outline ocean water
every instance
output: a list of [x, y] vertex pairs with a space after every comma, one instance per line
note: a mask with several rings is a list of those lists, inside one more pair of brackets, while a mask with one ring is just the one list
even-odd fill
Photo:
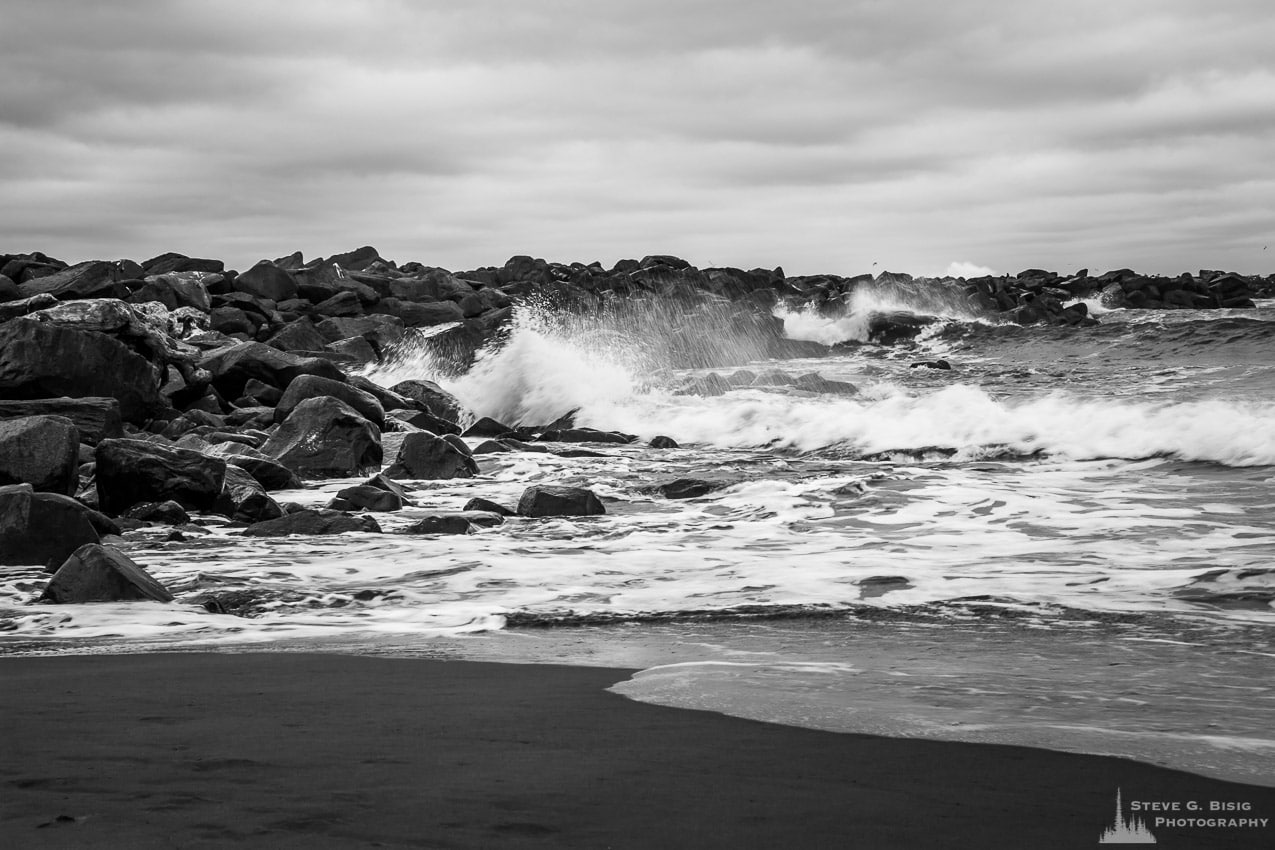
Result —
[[[760, 341], [725, 315], [681, 314], [669, 305], [582, 315], [522, 304], [508, 338], [461, 369], [431, 339], [417, 339], [368, 376], [386, 385], [411, 377], [438, 380], [481, 416], [541, 425], [574, 409], [578, 425], [636, 434], [636, 444], [591, 446], [601, 458], [522, 452], [482, 455], [477, 479], [407, 482], [417, 507], [376, 516], [388, 534], [268, 540], [240, 537], [222, 521], [207, 517], [208, 534], [170, 543], [164, 529], [130, 534], [127, 551], [178, 595], [176, 604], [29, 605], [46, 577], [34, 567], [0, 573], [0, 652], [289, 647], [333, 641], [350, 651], [455, 652], [646, 667], [615, 690], [634, 698], [838, 730], [987, 740], [1127, 755], [1245, 781], [1275, 782], [1275, 608], [1275, 301], [1243, 311], [1094, 311], [1102, 324], [1087, 328], [1025, 328], [997, 323], [951, 292], [896, 289], [860, 292], [844, 315], [778, 310], [789, 337], [839, 345], [829, 357], [765, 362]], [[587, 486], [603, 497], [605, 517], [521, 520], [466, 536], [395, 535], [422, 513], [457, 509], [476, 495], [509, 505], [533, 482]], [[868, 314], [898, 308], [939, 318], [909, 347], [866, 344]], [[709, 371], [728, 377], [741, 368], [764, 378], [711, 397], [685, 392]], [[707, 479], [717, 488], [697, 499], [667, 499], [651, 488], [681, 478]], [[318, 506], [351, 481], [340, 480], [275, 497]], [[208, 612], [200, 603], [209, 593], [241, 595], [246, 616]], [[856, 394], [803, 389], [798, 377], [812, 373], [857, 387]], [[644, 444], [657, 434], [672, 437], [680, 448], [655, 451]], [[707, 371], [705, 353], [739, 364]], [[942, 358], [950, 371], [914, 366]]]

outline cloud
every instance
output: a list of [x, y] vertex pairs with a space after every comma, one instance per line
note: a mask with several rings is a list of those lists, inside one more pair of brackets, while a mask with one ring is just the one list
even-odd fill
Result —
[[63, 2], [10, 2], [0, 42], [0, 182], [6, 198], [0, 219], [13, 251], [40, 249], [67, 257], [153, 255], [169, 249], [224, 257], [236, 266], [294, 250], [324, 255], [371, 241], [389, 256], [464, 268], [526, 252], [563, 261], [677, 252], [696, 262], [856, 273], [876, 263], [899, 270], [943, 269], [954, 257], [976, 257], [995, 268], [1133, 266], [1166, 273], [1202, 265], [1261, 271], [1274, 222], [1275, 75], [1267, 57], [1275, 26], [1263, 3], [1234, 0], [1130, 0], [1124, 3], [964, 0], [938, 4], [797, 0], [787, 5], [729, 0], [406, 2]]

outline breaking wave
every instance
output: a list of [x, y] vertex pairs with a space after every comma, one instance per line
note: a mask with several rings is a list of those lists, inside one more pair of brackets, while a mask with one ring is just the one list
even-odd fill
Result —
[[868, 342], [871, 319], [875, 315], [899, 313], [965, 322], [989, 320], [989, 313], [957, 283], [925, 280], [906, 282], [870, 282], [858, 285], [840, 302], [820, 307], [806, 306], [796, 309], [780, 305], [774, 314], [783, 321], [786, 335], [792, 339], [813, 341], [831, 346], [843, 342]]
[[[663, 433], [682, 443], [722, 447], [766, 447], [858, 457], [935, 452], [957, 458], [1047, 455], [1074, 459], [1166, 457], [1239, 466], [1275, 465], [1275, 403], [1221, 398], [1174, 402], [1084, 397], [1059, 390], [1027, 398], [1001, 399], [976, 385], [956, 383], [935, 390], [907, 388], [885, 380], [863, 386], [861, 395], [850, 398], [789, 391], [782, 387], [742, 387], [711, 398], [675, 393], [685, 375], [668, 315], [576, 315], [523, 308], [504, 337], [479, 354], [471, 369], [455, 375], [425, 345], [370, 374], [385, 385], [409, 378], [434, 379], [456, 395], [476, 414], [511, 424], [545, 424], [574, 409], [578, 425], [618, 430], [648, 437]], [[737, 358], [748, 354], [748, 334], [722, 334]], [[699, 336], [705, 346], [715, 342], [712, 327]]]

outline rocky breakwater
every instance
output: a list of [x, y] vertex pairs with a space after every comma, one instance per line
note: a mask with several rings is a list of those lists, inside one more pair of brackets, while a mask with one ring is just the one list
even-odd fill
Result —
[[1013, 275], [971, 277], [920, 277], [894, 272], [853, 276], [821, 275], [787, 278], [777, 299], [791, 309], [811, 309], [826, 317], [840, 317], [856, 311], [866, 311], [864, 326], [867, 342], [888, 345], [909, 341], [927, 327], [944, 318], [972, 318], [1019, 325], [1089, 326], [1098, 323], [1085, 302], [1101, 304], [1104, 309], [1154, 310], [1252, 308], [1255, 298], [1275, 297], [1275, 275], [1262, 276], [1207, 270], [1170, 277], [1140, 274], [1130, 269], [1119, 269], [1092, 276], [1086, 268], [1070, 274], [1030, 267]]
[[964, 283], [985, 302], [1001, 312], [1019, 318], [1054, 312], [1049, 308], [1076, 299], [1100, 299], [1103, 306], [1109, 308], [1158, 309], [1199, 309], [1250, 308], [1254, 306], [1253, 299], [1275, 296], [1275, 274], [1266, 277], [1213, 270], [1201, 270], [1196, 273], [1185, 272], [1175, 277], [1140, 274], [1130, 269], [1116, 269], [1094, 276], [1084, 269], [1070, 275], [1039, 269], [1027, 269], [1013, 276], [971, 278]]
[[[239, 275], [219, 262], [169, 254], [140, 264], [127, 261], [67, 265], [39, 254], [4, 257], [0, 284], [0, 568], [52, 573], [32, 603], [125, 601], [172, 602], [173, 595], [127, 555], [131, 540], [158, 532], [174, 542], [218, 530], [257, 536], [381, 532], [374, 514], [411, 505], [410, 481], [473, 477], [480, 465], [460, 435], [475, 419], [456, 398], [426, 380], [385, 388], [358, 376], [359, 367], [378, 361], [413, 328], [441, 329], [458, 351], [482, 344], [510, 317], [512, 298], [500, 286], [467, 281], [442, 270], [411, 264], [401, 270], [366, 249], [304, 265], [299, 256], [259, 264]], [[480, 501], [460, 512], [425, 516], [404, 534], [468, 533], [500, 524], [516, 511]], [[272, 495], [327, 478], [370, 476], [317, 510], [279, 501]], [[586, 489], [557, 506], [572, 513], [581, 500], [600, 513], [598, 499]], [[499, 433], [534, 441], [536, 429], [497, 427]], [[213, 597], [194, 600], [215, 610], [234, 610], [236, 605]], [[528, 516], [554, 515], [555, 508], [533, 498]], [[555, 446], [571, 435], [552, 434]]]
[[[955, 294], [964, 306], [1020, 323], [1086, 324], [1090, 318], [1062, 301], [1096, 295], [1136, 307], [1236, 307], [1270, 291], [1271, 281], [1212, 272], [1165, 281], [1117, 271], [1096, 277], [1029, 271], [1014, 277], [918, 282], [905, 275], [787, 277], [782, 270], [699, 269], [676, 257], [657, 255], [604, 266], [514, 257], [502, 266], [455, 272], [411, 262], [399, 266], [364, 248], [307, 263], [298, 253], [236, 272], [217, 261], [169, 253], [141, 263], [125, 260], [66, 264], [42, 254], [0, 255], [0, 568], [44, 570], [55, 574], [38, 598], [45, 602], [167, 599], [167, 592], [126, 556], [131, 538], [157, 531], [176, 541], [216, 528], [256, 536], [381, 532], [375, 514], [414, 504], [413, 482], [479, 476], [483, 455], [515, 451], [546, 452], [563, 458], [605, 455], [606, 447], [634, 442], [633, 435], [577, 427], [569, 413], [550, 423], [505, 423], [476, 418], [440, 386], [418, 379], [383, 388], [361, 376], [362, 368], [393, 356], [397, 345], [414, 335], [460, 367], [510, 323], [516, 303], [533, 300], [561, 311], [640, 316], [678, 366], [727, 366], [762, 357], [812, 356], [829, 350], [824, 344], [786, 339], [777, 307], [835, 312], [853, 309], [856, 296], [890, 287]], [[426, 514], [401, 534], [467, 533], [556, 514], [593, 516], [606, 510], [594, 493], [538, 481], [514, 508], [476, 497], [463, 511]], [[740, 385], [852, 395], [856, 388], [820, 378], [738, 371], [726, 377], [710, 375], [684, 391], [710, 395]], [[331, 478], [363, 478], [321, 508], [302, 508], [271, 495]], [[883, 311], [871, 323], [878, 343], [908, 339], [925, 321]], [[242, 610], [232, 599], [204, 598], [213, 610]], [[657, 437], [652, 450], [677, 447], [670, 438]]]

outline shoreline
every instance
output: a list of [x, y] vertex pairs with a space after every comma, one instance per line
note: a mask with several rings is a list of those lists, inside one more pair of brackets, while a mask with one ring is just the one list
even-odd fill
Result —
[[633, 700], [815, 730], [909, 739], [1022, 746], [1072, 754], [1119, 757], [1224, 781], [1275, 787], [1268, 763], [1275, 744], [1269, 732], [1275, 694], [1261, 685], [1275, 652], [1268, 629], [1150, 617], [1105, 622], [981, 619], [971, 622], [825, 618], [595, 625], [552, 628], [516, 628], [443, 636], [361, 633], [254, 641], [97, 640], [73, 643], [55, 639], [6, 643], [9, 657], [103, 656], [160, 654], [314, 654], [427, 660], [574, 666], [632, 671], [609, 689]]
[[[615, 847], [656, 845], [710, 847], [817, 846], [924, 847], [979, 846], [1088, 847], [1111, 821], [1117, 786], [1128, 800], [1248, 802], [1251, 817], [1275, 817], [1275, 789], [1225, 782], [1126, 760], [1015, 747], [832, 733], [634, 702], [605, 691], [632, 671], [621, 669], [288, 653], [181, 653], [2, 658], [5, 726], [0, 837], [8, 846], [266, 846]], [[1194, 847], [1255, 847], [1270, 839], [1270, 831], [1152, 827], [1162, 842], [1179, 835]]]

